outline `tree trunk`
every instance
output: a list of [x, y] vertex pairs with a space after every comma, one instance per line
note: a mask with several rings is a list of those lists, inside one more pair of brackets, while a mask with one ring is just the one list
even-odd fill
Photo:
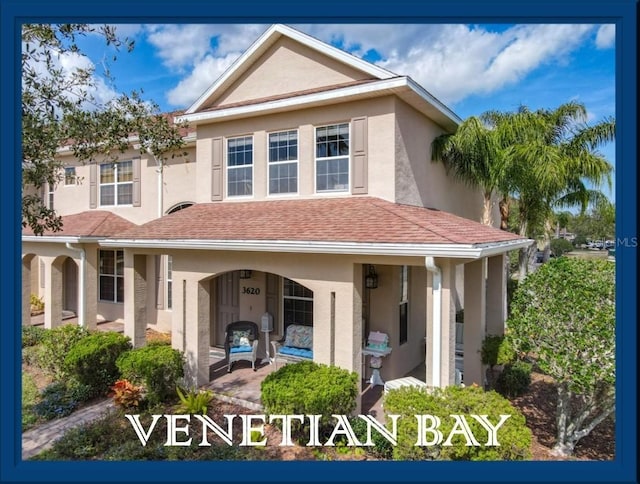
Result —
[[545, 222], [545, 225], [543, 239], [543, 262], [548, 262], [549, 258], [550, 258], [551, 250], [550, 246], [552, 229], [551, 221], [547, 219]]
[[[535, 242], [530, 245], [530, 246], [519, 249], [519, 279], [521, 282], [525, 278], [529, 271], [532, 266], [532, 261], [535, 256], [536, 246]], [[526, 220], [521, 220], [519, 233], [523, 238], [527, 238], [526, 237], [528, 226]]]
[[500, 200], [499, 205], [500, 214], [501, 216], [500, 229], [506, 231], [508, 230], [508, 222], [510, 207], [510, 200], [508, 195], [503, 195], [503, 198]]
[[482, 217], [481, 223], [485, 225], [492, 226], [493, 222], [492, 210], [493, 206], [492, 196], [492, 192], [484, 192], [483, 208]]
[[557, 388], [557, 396], [558, 396], [556, 412], [556, 424], [557, 428], [556, 437], [556, 443], [552, 450], [553, 455], [567, 456], [572, 454], [575, 444], [570, 439], [567, 430], [571, 417], [571, 394], [566, 383], [560, 383]]

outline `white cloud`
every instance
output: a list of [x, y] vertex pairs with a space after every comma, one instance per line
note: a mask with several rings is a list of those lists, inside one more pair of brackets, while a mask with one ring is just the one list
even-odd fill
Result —
[[167, 99], [170, 104], [183, 107], [190, 105], [211, 86], [216, 79], [235, 61], [241, 52], [230, 53], [224, 57], [216, 57], [209, 55], [196, 64], [190, 74], [178, 83], [179, 84], [167, 93]]
[[602, 49], [612, 48], [615, 44], [615, 24], [607, 24], [601, 26], [598, 30], [595, 41], [597, 48]]

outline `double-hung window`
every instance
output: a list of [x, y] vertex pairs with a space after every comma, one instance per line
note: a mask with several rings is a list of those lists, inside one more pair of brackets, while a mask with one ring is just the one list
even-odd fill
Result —
[[309, 326], [313, 326], [313, 291], [287, 278], [283, 278], [283, 308], [284, 324], [285, 330], [288, 325], [293, 324], [300, 324]]
[[247, 136], [228, 139], [227, 144], [227, 196], [231, 197], [240, 196], [251, 196], [253, 193], [252, 187], [253, 183], [253, 140], [252, 136]]
[[133, 202], [133, 162], [131, 160], [119, 162], [100, 164], [100, 206], [126, 205], [131, 205]]
[[348, 191], [349, 183], [349, 153], [350, 155], [349, 126], [348, 122], [343, 124], [325, 126], [316, 128], [316, 192], [335, 192]]
[[401, 266], [400, 271], [400, 290], [399, 313], [399, 343], [402, 344], [408, 341], [408, 317], [409, 295], [409, 268], [406, 266]]
[[298, 133], [294, 130], [269, 134], [269, 194], [295, 194], [298, 190]]
[[99, 255], [99, 297], [101, 301], [114, 302], [120, 303], [124, 302], [124, 254], [122, 250], [100, 250]]

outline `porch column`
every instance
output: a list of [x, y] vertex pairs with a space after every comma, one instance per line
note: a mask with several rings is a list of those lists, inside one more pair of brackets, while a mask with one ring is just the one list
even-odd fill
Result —
[[44, 313], [44, 327], [48, 329], [52, 329], [62, 325], [62, 292], [63, 288], [62, 267], [64, 257], [57, 258], [51, 257], [42, 257], [44, 264], [45, 279], [44, 296], [44, 302], [45, 306]]
[[[427, 338], [426, 351], [426, 382], [428, 386], [446, 387], [455, 383], [455, 295], [456, 266], [452, 261], [445, 259], [434, 259], [434, 263], [438, 273], [437, 275], [430, 269], [427, 279], [427, 323], [426, 334]], [[434, 364], [440, 365], [439, 382], [434, 381]], [[434, 355], [438, 350], [440, 355], [434, 363]], [[439, 286], [433, 282], [437, 276], [440, 280]], [[434, 320], [434, 313], [440, 315]]]
[[503, 335], [505, 330], [505, 322], [507, 318], [507, 287], [506, 262], [507, 254], [501, 254], [488, 258], [488, 262], [486, 292], [486, 324], [487, 334], [492, 335]]
[[124, 251], [124, 261], [125, 267], [124, 271], [125, 287], [124, 301], [125, 335], [129, 337], [134, 347], [140, 347], [145, 345], [146, 341], [146, 333], [147, 316], [146, 312], [147, 300], [147, 282], [146, 278], [147, 274], [146, 267], [147, 256], [135, 254], [126, 248]]
[[31, 325], [31, 312], [30, 308], [31, 304], [31, 266], [34, 256], [32, 255], [28, 255], [22, 258], [22, 282], [21, 286], [22, 294], [22, 325], [27, 326]]
[[[84, 304], [85, 312], [84, 319], [86, 328], [94, 331], [97, 327], [97, 302], [99, 298], [98, 289], [98, 250], [94, 247], [85, 248], [85, 269], [84, 288], [79, 288], [79, 295], [83, 290], [85, 294], [85, 300]], [[78, 270], [81, 270], [80, 265]]]
[[467, 386], [474, 383], [480, 386], [484, 385], [484, 374], [481, 359], [481, 350], [486, 331], [486, 292], [485, 288], [486, 260], [485, 258], [464, 265], [464, 381]]
[[335, 331], [335, 293], [331, 289], [328, 285], [324, 284], [320, 287], [314, 285], [313, 290], [313, 359], [315, 362], [329, 365], [335, 364], [335, 342], [332, 332], [332, 326]]
[[209, 361], [210, 303], [210, 281], [195, 281], [187, 280], [185, 287], [186, 293], [183, 297], [185, 321], [184, 328], [184, 351], [186, 360], [185, 379], [195, 387], [203, 385], [209, 382]]

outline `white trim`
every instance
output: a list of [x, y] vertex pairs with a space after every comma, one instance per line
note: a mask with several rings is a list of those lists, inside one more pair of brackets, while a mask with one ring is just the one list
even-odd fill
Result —
[[148, 239], [104, 239], [99, 242], [101, 247], [119, 247], [153, 249], [181, 249], [280, 252], [370, 255], [385, 255], [477, 259], [529, 246], [533, 241], [529, 239], [520, 239], [512, 241], [480, 245], [466, 244], [418, 244], [339, 242], [307, 241], [277, 240], [205, 240], [183, 239], [168, 240]]
[[95, 237], [87, 236], [89, 237], [79, 236], [49, 236], [45, 235], [41, 236], [31, 235], [22, 235], [21, 239], [22, 243], [38, 242], [53, 243], [98, 243], [104, 239], [104, 237]]
[[435, 263], [434, 257], [425, 257], [425, 266], [426, 270], [432, 273], [432, 336], [432, 362], [431, 366], [432, 374], [431, 386], [440, 388], [441, 347], [441, 326], [442, 328], [441, 313], [442, 298], [441, 283], [442, 276], [441, 269]]
[[196, 125], [202, 121], [213, 121], [237, 118], [249, 115], [259, 115], [283, 111], [293, 108], [299, 108], [350, 100], [350, 98], [361, 98], [372, 97], [376, 95], [409, 92], [415, 93], [424, 102], [435, 109], [441, 116], [434, 120], [453, 130], [461, 123], [461, 119], [454, 113], [407, 76], [381, 80], [354, 86], [344, 87], [322, 92], [303, 95], [240, 106], [219, 109], [212, 111], [205, 111], [196, 113], [188, 112], [177, 118], [178, 122], [186, 121], [191, 125]]
[[346, 52], [316, 39], [308, 35], [281, 24], [275, 24], [268, 29], [240, 56], [232, 64], [184, 113], [191, 114], [200, 109], [213, 94], [227, 87], [240, 77], [252, 64], [260, 56], [281, 37], [285, 36], [338, 61], [364, 72], [376, 78], [385, 79], [396, 76], [395, 74], [387, 70], [363, 60]]

